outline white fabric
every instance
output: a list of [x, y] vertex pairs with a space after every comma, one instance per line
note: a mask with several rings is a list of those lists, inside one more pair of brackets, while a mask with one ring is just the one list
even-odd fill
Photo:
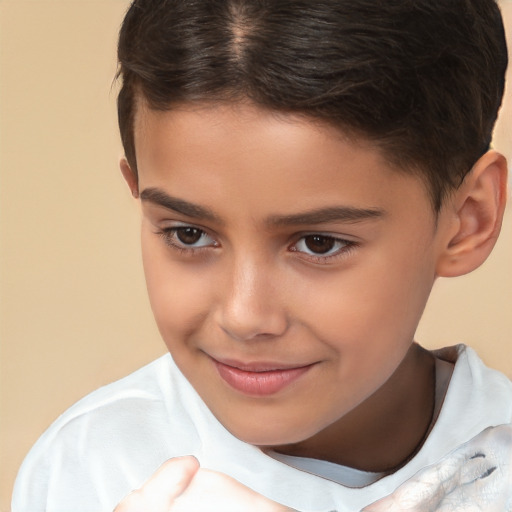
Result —
[[409, 463], [396, 472], [362, 488], [351, 488], [292, 467], [233, 437], [213, 416], [175, 365], [170, 355], [166, 355], [125, 378], [95, 391], [70, 408], [45, 432], [24, 461], [16, 482], [11, 512], [110, 512], [127, 493], [138, 487], [168, 458], [188, 454], [194, 454], [204, 467], [225, 473], [273, 500], [303, 512], [354, 512], [390, 494], [424, 468], [439, 462], [442, 458], [489, 427], [512, 422], [512, 384], [505, 376], [484, 366], [473, 350], [460, 345], [435, 353], [439, 357], [456, 362], [452, 378], [439, 416], [423, 447]]
[[488, 428], [467, 443], [463, 444], [439, 462], [422, 470], [403, 484], [391, 495], [365, 508], [362, 512], [453, 512], [457, 511], [472, 512], [512, 512], [512, 424], [507, 424]]
[[[342, 466], [326, 461], [292, 456], [276, 453], [266, 452], [274, 458], [289, 465], [301, 470], [318, 475], [343, 485], [350, 487], [364, 487], [374, 483], [385, 476], [387, 473], [372, 472], [368, 472]], [[433, 423], [437, 420], [446, 394], [447, 388], [453, 372], [454, 364], [436, 357], [436, 382], [435, 403], [433, 417]]]

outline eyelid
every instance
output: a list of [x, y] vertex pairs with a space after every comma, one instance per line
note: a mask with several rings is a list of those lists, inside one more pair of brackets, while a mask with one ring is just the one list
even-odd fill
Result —
[[[287, 244], [287, 250], [297, 255], [300, 259], [317, 264], [329, 264], [346, 257], [356, 248], [360, 246], [360, 242], [355, 240], [349, 236], [318, 231], [297, 233], [291, 242]], [[180, 221], [167, 221], [165, 226], [157, 228], [156, 234], [160, 236], [168, 247], [185, 255], [192, 256], [203, 252], [213, 248], [219, 248], [221, 245], [218, 240], [216, 235], [212, 234], [210, 230], [198, 225]], [[335, 252], [328, 254], [324, 254], [320, 253], [316, 254], [306, 252], [297, 248], [298, 244], [308, 236], [317, 236], [326, 238], [342, 244]], [[176, 233], [180, 228], [187, 228], [196, 229], [202, 232], [202, 236], [206, 236], [210, 238], [212, 242], [201, 246], [188, 245], [175, 239]]]
[[161, 219], [158, 219], [154, 222], [155, 226], [160, 226], [159, 230], [160, 229], [164, 230], [165, 229], [190, 228], [196, 229], [209, 233], [212, 231], [207, 227], [198, 223], [188, 221], [176, 220], [166, 217]]
[[[302, 233], [296, 237], [294, 242], [289, 245], [289, 251], [298, 255], [303, 259], [310, 262], [321, 264], [326, 264], [333, 263], [340, 259], [347, 257], [352, 251], [360, 245], [360, 242], [352, 239], [353, 238], [337, 234], [312, 231], [314, 232]], [[313, 254], [298, 250], [296, 247], [299, 242], [309, 236], [316, 236], [323, 237], [334, 240], [334, 241], [343, 243], [343, 246], [331, 254]]]
[[[185, 254], [192, 254], [212, 248], [216, 248], [220, 245], [213, 235], [209, 231], [203, 227], [183, 222], [173, 222], [173, 224], [162, 227], [156, 232], [163, 240], [166, 245], [171, 248], [179, 251]], [[214, 242], [203, 245], [196, 246], [194, 245], [188, 245], [175, 239], [177, 231], [181, 229], [194, 229], [202, 232], [201, 237], [205, 236], [211, 239]]]

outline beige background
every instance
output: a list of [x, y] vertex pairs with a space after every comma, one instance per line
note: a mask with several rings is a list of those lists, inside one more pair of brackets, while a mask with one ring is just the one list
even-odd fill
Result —
[[[56, 416], [84, 394], [101, 385], [122, 376], [164, 352], [146, 300], [138, 246], [138, 211], [119, 174], [117, 164], [121, 151], [117, 133], [115, 107], [115, 89], [110, 90], [115, 70], [115, 46], [118, 27], [128, 2], [123, 0], [4, 0], [0, 2], [0, 287], [0, 511], [9, 511], [9, 498], [16, 469], [31, 445]], [[472, 275], [438, 283], [416, 338], [431, 348], [463, 341], [475, 346], [487, 362], [512, 376], [512, 210], [508, 207], [503, 236], [489, 262]], [[512, 157], [512, 105], [507, 105], [503, 111], [495, 139], [495, 146]], [[512, 28], [512, 2], [504, 0], [503, 5]]]

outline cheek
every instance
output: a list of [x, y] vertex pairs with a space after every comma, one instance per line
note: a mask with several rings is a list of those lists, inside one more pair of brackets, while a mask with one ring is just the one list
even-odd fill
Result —
[[349, 349], [355, 358], [371, 354], [388, 353], [396, 348], [401, 355], [411, 342], [418, 322], [430, 292], [433, 280], [427, 259], [405, 253], [401, 255], [394, 255], [392, 250], [388, 254], [366, 259], [347, 272], [342, 272], [330, 280], [325, 278], [317, 287], [312, 283], [303, 291], [309, 300], [301, 307], [308, 315], [310, 329], [315, 330], [317, 337], [341, 352]]
[[208, 280], [203, 279], [200, 272], [194, 272], [190, 266], [177, 264], [170, 256], [167, 247], [162, 247], [163, 243], [156, 237], [156, 241], [143, 234], [142, 254], [148, 294], [154, 316], [160, 331], [167, 345], [173, 341], [194, 331], [201, 322], [208, 309], [208, 292], [207, 288]]

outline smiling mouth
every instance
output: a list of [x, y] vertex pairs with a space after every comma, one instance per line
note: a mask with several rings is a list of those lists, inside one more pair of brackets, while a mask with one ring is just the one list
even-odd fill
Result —
[[221, 378], [232, 388], [241, 393], [252, 396], [267, 396], [275, 394], [287, 387], [308, 372], [315, 364], [310, 364], [302, 366], [296, 366], [290, 367], [272, 363], [253, 363], [247, 364], [229, 361], [218, 361], [212, 358], [212, 360]]

